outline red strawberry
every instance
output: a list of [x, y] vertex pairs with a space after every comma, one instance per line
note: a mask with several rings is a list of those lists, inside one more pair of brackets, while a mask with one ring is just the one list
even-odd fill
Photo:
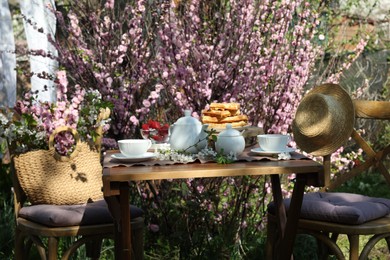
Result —
[[164, 124], [162, 127], [161, 125], [161, 130], [168, 130], [169, 128], [169, 124], [165, 123], [167, 124]]
[[142, 124], [142, 129], [145, 130], [149, 130], [149, 125], [147, 124]]
[[156, 129], [160, 129], [161, 126], [159, 122], [153, 120], [149, 120], [148, 124], [150, 128]]
[[151, 137], [156, 141], [161, 141], [165, 138], [163, 136], [159, 135], [155, 135]]

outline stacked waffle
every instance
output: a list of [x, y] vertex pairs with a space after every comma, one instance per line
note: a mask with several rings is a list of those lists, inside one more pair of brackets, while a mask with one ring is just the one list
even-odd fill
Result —
[[248, 123], [248, 116], [241, 114], [240, 109], [240, 103], [211, 103], [209, 110], [202, 110], [202, 124], [209, 124], [209, 128], [222, 129], [226, 128], [226, 124], [231, 124], [233, 128], [236, 128], [246, 126]]

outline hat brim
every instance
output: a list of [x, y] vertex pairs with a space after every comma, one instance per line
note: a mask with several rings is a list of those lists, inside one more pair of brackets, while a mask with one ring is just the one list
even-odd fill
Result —
[[334, 152], [338, 149], [348, 140], [352, 133], [355, 120], [355, 111], [353, 102], [349, 94], [340, 86], [336, 84], [327, 83], [314, 88], [303, 98], [299, 106], [298, 106], [295, 118], [296, 118], [298, 114], [303, 112], [300, 110], [301, 104], [304, 104], [308, 97], [314, 94], [321, 94], [332, 97], [338, 104], [341, 110], [342, 114], [340, 121], [337, 125], [333, 125], [329, 131], [331, 131], [332, 136], [326, 139], [321, 140], [317, 142], [312, 138], [304, 134], [301, 130], [300, 126], [294, 118], [292, 128], [294, 139], [298, 147], [302, 150], [315, 156], [322, 156], [330, 154]]

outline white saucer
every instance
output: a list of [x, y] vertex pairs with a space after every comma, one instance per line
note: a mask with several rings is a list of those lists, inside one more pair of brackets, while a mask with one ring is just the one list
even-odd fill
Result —
[[276, 154], [285, 153], [289, 153], [295, 151], [295, 148], [287, 147], [286, 148], [282, 150], [272, 151], [268, 151], [261, 149], [263, 148], [257, 147], [259, 148], [255, 148], [251, 149], [251, 152], [256, 153], [262, 155]]
[[140, 162], [149, 160], [155, 157], [156, 156], [155, 154], [151, 152], [148, 152], [141, 155], [133, 156], [126, 156], [120, 153], [112, 154], [111, 157], [113, 159], [124, 162]]

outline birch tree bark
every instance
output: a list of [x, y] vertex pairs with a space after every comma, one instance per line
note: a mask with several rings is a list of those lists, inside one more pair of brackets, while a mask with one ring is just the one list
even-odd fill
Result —
[[0, 107], [13, 107], [16, 101], [16, 73], [15, 69], [16, 65], [15, 46], [11, 15], [9, 9], [8, 0], [0, 0]]
[[[56, 56], [57, 54], [56, 50], [49, 42], [47, 38], [47, 34], [51, 34], [53, 39], [56, 31], [56, 19], [54, 15], [47, 6], [50, 5], [55, 8], [55, 0], [19, 0], [21, 11], [27, 20], [31, 20], [32, 24], [24, 21], [25, 32], [29, 50], [42, 50], [47, 53], [51, 53]], [[38, 100], [54, 102], [56, 99], [56, 90], [54, 82], [48, 79], [43, 79], [37, 76], [43, 72], [53, 76], [54, 76], [58, 66], [57, 62], [53, 59], [39, 56], [30, 55], [30, 64], [33, 75], [31, 79], [31, 90], [38, 93]], [[38, 31], [42, 29], [43, 33]]]

